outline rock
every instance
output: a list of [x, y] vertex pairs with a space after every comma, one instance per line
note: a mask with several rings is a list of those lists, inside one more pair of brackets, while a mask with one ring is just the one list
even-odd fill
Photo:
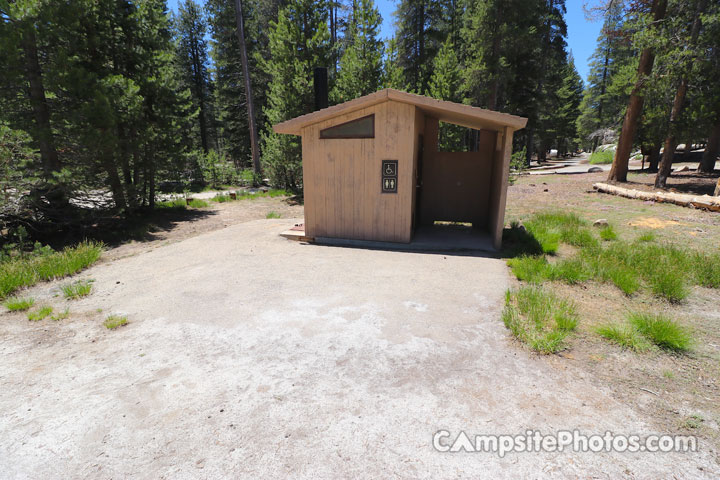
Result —
[[608, 220], [606, 219], [598, 219], [593, 222], [593, 226], [598, 227], [605, 227], [609, 226]]
[[550, 190], [546, 188], [546, 189], [543, 190], [543, 192], [547, 192]]
[[601, 172], [605, 171], [600, 167], [596, 166], [594, 166], [588, 169], [588, 173], [592, 173]]
[[681, 172], [685, 172], [690, 170], [688, 166], [686, 165], [682, 165], [684, 166], [679, 167], [673, 171], [676, 173]]

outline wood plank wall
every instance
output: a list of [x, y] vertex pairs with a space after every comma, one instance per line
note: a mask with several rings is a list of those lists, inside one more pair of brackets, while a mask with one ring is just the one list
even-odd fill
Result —
[[489, 228], [493, 241], [494, 247], [499, 250], [502, 245], [502, 235], [504, 224], [507, 192], [509, 177], [509, 172], [512, 148], [513, 131], [506, 127], [502, 132], [498, 132], [495, 143], [494, 160], [494, 167], [492, 175], [491, 186], [489, 210]]
[[[306, 235], [314, 237], [329, 237], [379, 241], [410, 242], [412, 233], [412, 205], [414, 193], [414, 169], [416, 107], [402, 103], [390, 101], [332, 118], [303, 128], [302, 140]], [[375, 139], [319, 139], [320, 130], [371, 114], [375, 114]], [[381, 160], [398, 160], [398, 193], [381, 193]]]

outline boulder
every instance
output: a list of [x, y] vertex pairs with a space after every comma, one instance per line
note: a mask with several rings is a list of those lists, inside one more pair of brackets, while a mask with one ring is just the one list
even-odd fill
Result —
[[588, 169], [588, 173], [592, 173], [601, 172], [605, 171], [600, 167], [596, 166], [594, 166]]
[[599, 227], [600, 228], [609, 226], [609, 223], [607, 219], [598, 219], [593, 222], [593, 226], [595, 227]]

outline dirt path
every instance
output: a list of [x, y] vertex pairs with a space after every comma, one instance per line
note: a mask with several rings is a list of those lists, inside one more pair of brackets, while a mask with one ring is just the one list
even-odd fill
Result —
[[[20, 314], [0, 314], [0, 464], [5, 478], [449, 478], [564, 477], [605, 478], [716, 478], [720, 471], [707, 448], [696, 454], [560, 453], [514, 453], [502, 458], [486, 453], [440, 453], [432, 449], [432, 434], [442, 428], [451, 432], [521, 434], [532, 428], [548, 433], [577, 428], [587, 433], [660, 433], [643, 420], [643, 412], [621, 403], [576, 370], [562, 369], [518, 347], [498, 319], [509, 277], [501, 259], [309, 246], [279, 238], [288, 220], [260, 220], [236, 225], [100, 264], [81, 275], [96, 279], [92, 296], [72, 303], [54, 297], [56, 285], [44, 284], [31, 291], [41, 301], [72, 308], [69, 320], [31, 324]], [[109, 311], [127, 314], [131, 324], [113, 332], [102, 328], [101, 321]]]

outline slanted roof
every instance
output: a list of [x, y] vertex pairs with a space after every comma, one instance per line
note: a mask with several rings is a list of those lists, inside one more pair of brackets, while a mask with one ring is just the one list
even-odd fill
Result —
[[276, 133], [301, 135], [302, 128], [340, 115], [348, 113], [391, 100], [416, 106], [425, 113], [442, 121], [455, 124], [474, 129], [501, 130], [506, 127], [514, 131], [524, 128], [527, 122], [526, 118], [448, 101], [444, 101], [392, 89], [384, 89], [368, 95], [314, 112], [274, 125], [273, 129]]

